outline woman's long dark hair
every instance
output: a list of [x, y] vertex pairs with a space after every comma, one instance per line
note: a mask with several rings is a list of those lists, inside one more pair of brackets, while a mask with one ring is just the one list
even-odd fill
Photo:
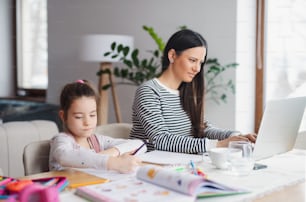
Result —
[[191, 120], [192, 128], [192, 132], [193, 136], [199, 138], [204, 137], [204, 130], [205, 126], [204, 121], [204, 91], [205, 87], [204, 78], [204, 70], [203, 68], [206, 61], [207, 55], [207, 44], [205, 39], [198, 33], [188, 29], [184, 29], [177, 32], [172, 35], [168, 41], [165, 48], [163, 53], [162, 64], [162, 72], [166, 70], [169, 66], [170, 62], [168, 57], [168, 53], [171, 49], [175, 49], [177, 56], [187, 49], [197, 47], [206, 47], [206, 54], [204, 60], [205, 61], [201, 64], [201, 68], [199, 72], [190, 83], [182, 82], [179, 87], [180, 97], [181, 103], [183, 108], [189, 116]]

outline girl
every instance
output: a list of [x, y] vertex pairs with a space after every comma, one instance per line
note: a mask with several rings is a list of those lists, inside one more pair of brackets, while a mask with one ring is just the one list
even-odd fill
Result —
[[[241, 140], [248, 140], [255, 142], [256, 138], [255, 134], [240, 135], [240, 132], [215, 128], [208, 123], [204, 118], [204, 72], [203, 67], [205, 63], [207, 54], [207, 43], [201, 35], [191, 30], [182, 30], [173, 34], [168, 41], [164, 50], [162, 61], [162, 71], [159, 77], [146, 82], [137, 89], [134, 100], [132, 118], [133, 122], [133, 126], [130, 137], [144, 140], [148, 140], [148, 151], [156, 149], [175, 152], [194, 153], [203, 153], [213, 147], [226, 147], [230, 141]], [[208, 141], [208, 139], [214, 139], [220, 141]]]
[[[62, 90], [60, 97], [60, 109], [59, 114], [64, 126], [64, 131], [52, 138], [49, 163], [50, 170], [60, 170], [66, 167], [88, 168], [92, 168], [117, 171], [121, 173], [128, 173], [133, 171], [140, 163], [140, 159], [131, 154], [144, 142], [136, 140], [115, 139], [110, 137], [94, 134], [97, 122], [97, 99], [96, 94], [92, 87], [84, 80], [78, 80], [77, 82], [68, 84]], [[144, 152], [147, 148], [143, 148], [140, 152]]]

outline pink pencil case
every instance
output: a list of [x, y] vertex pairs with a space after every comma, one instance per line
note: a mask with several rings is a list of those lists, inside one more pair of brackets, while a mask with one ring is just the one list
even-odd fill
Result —
[[13, 202], [17, 201], [22, 202], [36, 202], [40, 201], [49, 202], [59, 202], [59, 192], [63, 190], [69, 183], [66, 177], [51, 177], [49, 178], [42, 178], [31, 180], [19, 180], [11, 178], [4, 179], [1, 181], [0, 194], [0, 199], [5, 199], [6, 202]]

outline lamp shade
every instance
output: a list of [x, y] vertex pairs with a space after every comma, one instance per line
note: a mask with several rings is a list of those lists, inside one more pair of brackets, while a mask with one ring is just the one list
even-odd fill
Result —
[[118, 62], [120, 58], [119, 57], [113, 58], [110, 57], [112, 56], [104, 56], [105, 52], [111, 51], [111, 45], [114, 41], [118, 44], [122, 44], [122, 45], [130, 47], [130, 49], [133, 49], [134, 43], [134, 38], [130, 36], [124, 35], [117, 35], [97, 34], [93, 34], [91, 35], [87, 35], [83, 37], [82, 37], [80, 50], [81, 52], [81, 58], [83, 61], [94, 62]]

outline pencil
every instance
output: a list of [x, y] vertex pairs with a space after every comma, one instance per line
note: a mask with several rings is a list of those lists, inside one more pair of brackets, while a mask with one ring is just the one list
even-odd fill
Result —
[[53, 178], [49, 180], [48, 181], [43, 183], [44, 186], [51, 186], [55, 185], [58, 181], [60, 179], [56, 178]]
[[135, 155], [142, 147], [146, 145], [145, 141], [143, 144], [132, 153], [132, 155]]

